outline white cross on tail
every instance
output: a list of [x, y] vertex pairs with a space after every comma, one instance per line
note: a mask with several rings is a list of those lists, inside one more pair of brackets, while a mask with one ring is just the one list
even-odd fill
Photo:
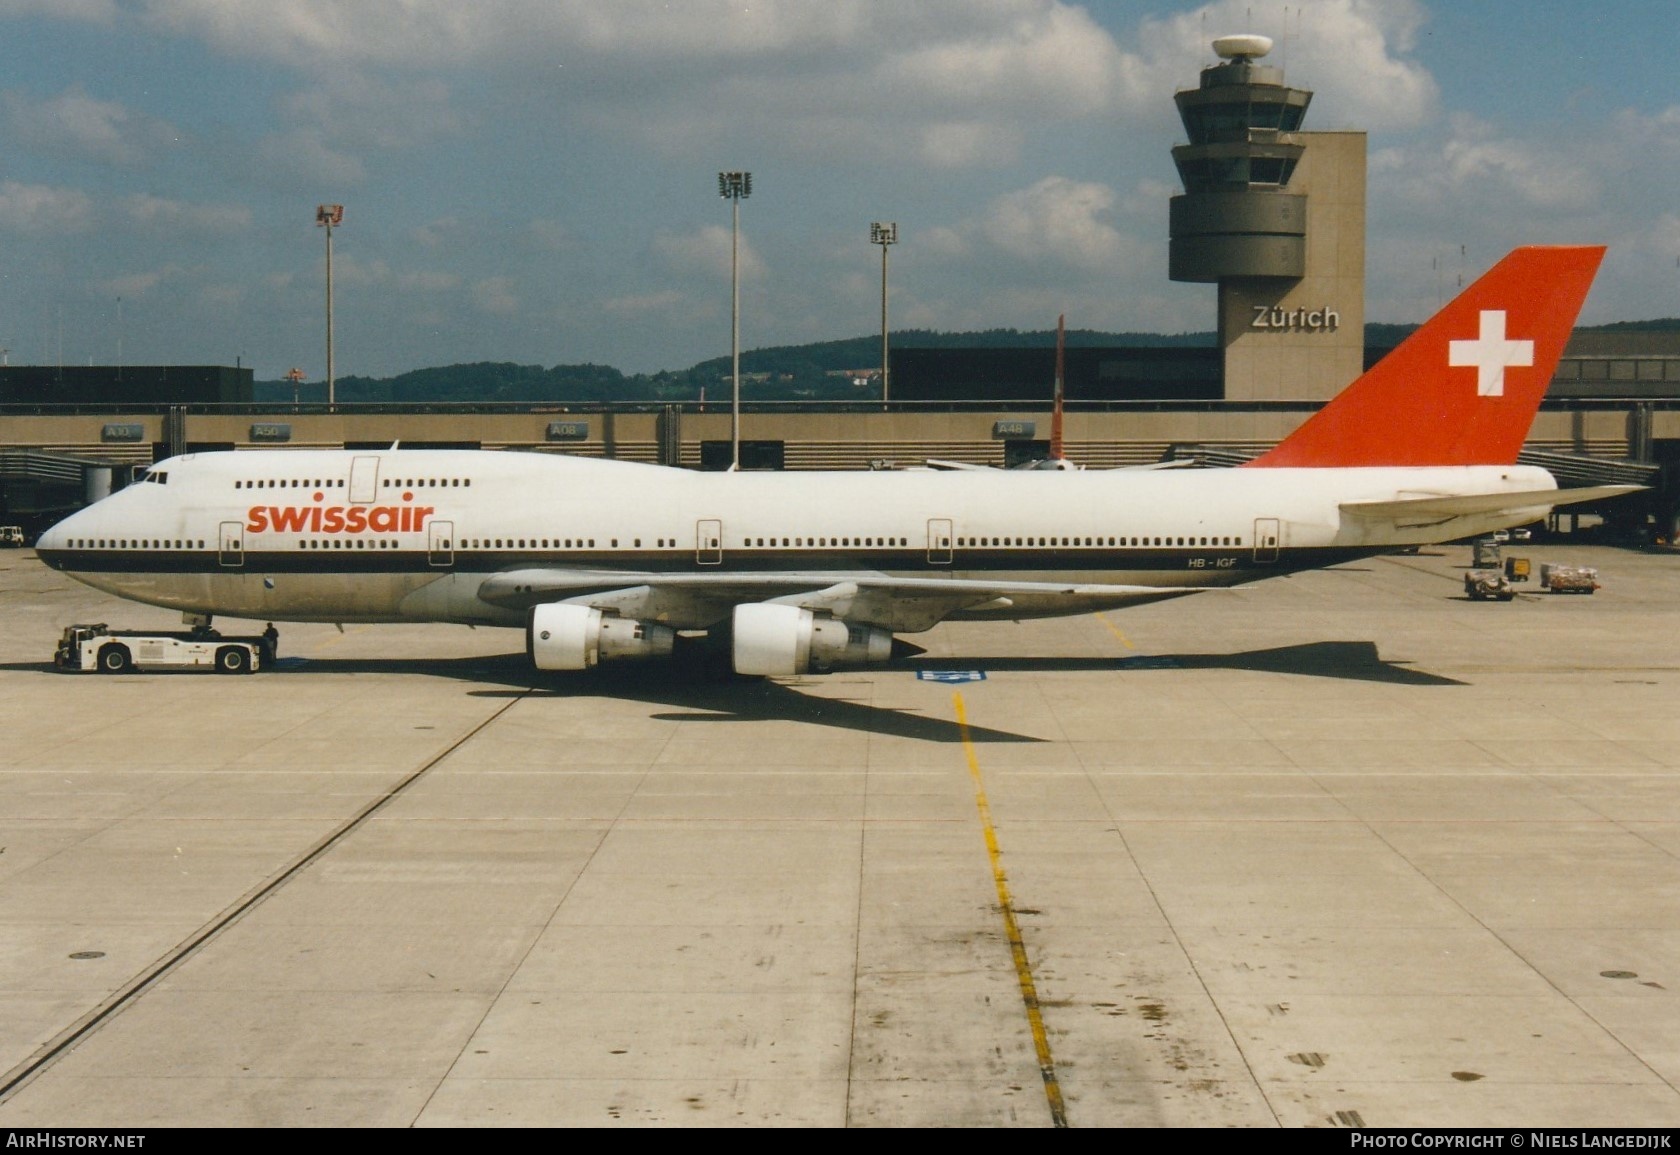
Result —
[[1480, 315], [1480, 329], [1478, 338], [1473, 340], [1454, 340], [1449, 342], [1449, 367], [1475, 367], [1477, 371], [1477, 392], [1479, 396], [1502, 396], [1504, 391], [1504, 373], [1507, 366], [1527, 367], [1533, 365], [1534, 342], [1530, 340], [1507, 340], [1505, 335], [1506, 315], [1505, 310], [1481, 310]]

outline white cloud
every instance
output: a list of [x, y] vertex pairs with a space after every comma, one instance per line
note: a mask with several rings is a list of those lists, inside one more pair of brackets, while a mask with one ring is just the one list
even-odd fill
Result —
[[102, 295], [119, 297], [140, 297], [155, 288], [167, 278], [173, 277], [181, 271], [173, 265], [166, 268], [135, 272], [103, 280], [98, 284]]
[[1492, 130], [1464, 113], [1452, 117], [1454, 132], [1442, 151], [1443, 176], [1455, 187], [1486, 183], [1516, 194], [1529, 204], [1546, 207], [1579, 208], [1591, 205], [1600, 186], [1591, 173], [1559, 157], [1554, 143], [1531, 145], [1494, 137]]
[[209, 284], [201, 287], [197, 292], [196, 297], [201, 308], [214, 312], [235, 312], [245, 300], [246, 292], [242, 286], [226, 284]]
[[1000, 156], [1012, 156], [1017, 153], [1023, 136], [1022, 130], [990, 124], [980, 121], [962, 122], [931, 122], [922, 126], [918, 134], [917, 159], [936, 168], [954, 168], [972, 166]]
[[285, 117], [350, 151], [408, 149], [460, 131], [467, 122], [451, 105], [450, 88], [437, 78], [377, 77], [350, 71], [334, 71], [315, 80], [309, 87], [294, 93], [280, 102]]
[[515, 291], [512, 279], [505, 276], [496, 276], [474, 283], [471, 291], [474, 304], [480, 311], [498, 315], [513, 315], [519, 311], [520, 303]]
[[[1489, 45], [1447, 45], [1420, 0], [1182, 0], [1160, 5], [1033, 0], [482, 0], [0, 0], [0, 29], [17, 37], [54, 20], [65, 51], [52, 89], [30, 75], [2, 96], [0, 229], [35, 232], [27, 245], [6, 232], [14, 282], [27, 276], [39, 299], [74, 298], [93, 277], [114, 276], [192, 321], [159, 326], [178, 340], [234, 330], [282, 350], [315, 347], [322, 294], [321, 231], [310, 226], [315, 203], [347, 200], [351, 215], [335, 259], [347, 349], [361, 325], [369, 355], [391, 370], [479, 355], [552, 362], [561, 341], [624, 369], [673, 367], [728, 349], [729, 209], [708, 194], [716, 167], [755, 167], [762, 189], [742, 210], [743, 336], [749, 345], [869, 331], [878, 320], [879, 251], [863, 244], [870, 218], [899, 220], [905, 242], [891, 251], [894, 327], [1044, 326], [1065, 308], [1073, 325], [1207, 329], [1212, 323], [1212, 288], [1166, 281], [1166, 205], [1178, 188], [1167, 147], [1182, 136], [1170, 97], [1213, 61], [1211, 37], [1251, 29], [1278, 41], [1269, 61], [1316, 94], [1306, 127], [1371, 130], [1371, 300], [1404, 303], [1383, 319], [1426, 314], [1436, 303], [1429, 251], [1466, 242], [1474, 265], [1523, 240], [1608, 240], [1613, 250], [1592, 300], [1628, 316], [1660, 311], [1680, 247], [1663, 193], [1680, 174], [1680, 104], [1646, 72], [1621, 95], [1583, 96], [1575, 118], [1513, 104], [1524, 62]], [[1424, 61], [1455, 61], [1474, 48], [1489, 74], [1451, 89], [1477, 115], [1448, 118]], [[248, 285], [248, 300], [221, 294], [228, 316], [203, 316], [197, 283]], [[111, 63], [168, 59], [180, 69], [118, 76]], [[1638, 295], [1607, 296], [1615, 277], [1638, 286]], [[145, 172], [90, 173], [90, 161]]]
[[[333, 269], [335, 288], [362, 288], [392, 284], [396, 275], [388, 263], [380, 259], [364, 260], [338, 251], [334, 256]], [[319, 283], [324, 287], [324, 280]]]
[[1318, 0], [1310, 5], [1221, 0], [1171, 17], [1144, 20], [1139, 27], [1135, 51], [1126, 53], [1121, 78], [1129, 101], [1137, 107], [1151, 107], [1216, 60], [1211, 48], [1212, 38], [1241, 31], [1271, 36], [1275, 47], [1264, 63], [1284, 67], [1286, 82], [1312, 88], [1315, 100], [1307, 115], [1307, 128], [1351, 127], [1374, 130], [1416, 126], [1434, 112], [1440, 96], [1434, 79], [1422, 65], [1407, 58], [1428, 15], [1418, 0]]
[[457, 217], [448, 216], [433, 220], [412, 229], [409, 235], [414, 242], [427, 248], [436, 249], [446, 246], [455, 234], [460, 230], [462, 223]]
[[93, 224], [94, 213], [92, 199], [80, 190], [0, 181], [0, 228], [31, 233], [84, 231]]
[[1080, 9], [1039, 0], [923, 0], [915, 4], [855, 2], [841, 7], [856, 19], [825, 24], [811, 43], [791, 45], [754, 60], [750, 69], [701, 58], [667, 76], [650, 69], [639, 89], [614, 88], [615, 106], [585, 109], [603, 130], [611, 125], [669, 152], [693, 151], [698, 142], [732, 139], [744, 125], [758, 144], [793, 153], [945, 168], [1001, 166], [1014, 160], [1031, 134], [1052, 124], [1123, 111], [1115, 102], [1122, 58], [1110, 35]]
[[396, 288], [405, 292], [435, 293], [451, 290], [459, 287], [462, 279], [457, 274], [446, 272], [422, 270], [398, 274], [395, 279]]
[[1584, 315], [1591, 322], [1676, 316], [1674, 285], [1680, 277], [1680, 214], [1671, 211], [1633, 223], [1631, 227], [1595, 238], [1608, 241], [1608, 253]]
[[1418, 123], [1434, 109], [1437, 88], [1426, 70], [1407, 58], [1425, 14], [1416, 0], [1320, 0], [1303, 23], [1300, 5], [1265, 4], [1252, 21], [1250, 0], [1222, 0], [1176, 16], [1144, 19], [1123, 47], [1084, 8], [1061, 0], [753, 0], [613, 0], [486, 0], [470, 6], [447, 0], [141, 0], [145, 20], [174, 34], [199, 38], [225, 54], [277, 60], [317, 78], [285, 104], [290, 116], [343, 158], [369, 147], [404, 147], [478, 123], [462, 110], [489, 89], [504, 90], [542, 119], [584, 123], [603, 133], [683, 154], [748, 136], [762, 148], [951, 168], [1005, 165], [1046, 125], [1104, 116], [1170, 124], [1169, 94], [1211, 61], [1210, 36], [1245, 26], [1273, 33], [1294, 80], [1312, 83], [1338, 124], [1377, 129]]
[[59, 19], [103, 24], [112, 22], [118, 15], [116, 0], [0, 0], [0, 18], [7, 18], [39, 15]]
[[[333, 271], [335, 290], [376, 288], [388, 298], [401, 294], [424, 298], [460, 290], [465, 280], [458, 273], [446, 270], [402, 269], [381, 258], [363, 258], [344, 251], [335, 244]], [[320, 249], [316, 249], [317, 263], [315, 270], [302, 276], [289, 272], [269, 274], [265, 282], [271, 289], [284, 292], [300, 286], [307, 295], [324, 292], [324, 260]], [[490, 282], [482, 282], [470, 290], [475, 304], [491, 312], [503, 311], [486, 307], [486, 302], [495, 300], [497, 287]]]
[[236, 233], [249, 229], [253, 220], [250, 210], [241, 206], [197, 204], [144, 194], [135, 194], [124, 199], [121, 206], [131, 220], [148, 227], [174, 232], [189, 229], [200, 235], [207, 233]]
[[1092, 271], [1112, 270], [1125, 255], [1127, 244], [1121, 233], [1103, 219], [1110, 213], [1117, 198], [1107, 186], [1052, 175], [1029, 187], [996, 199], [990, 207], [982, 226], [985, 237], [1000, 250], [1022, 260], [1040, 262], [1046, 260]]
[[[916, 4], [915, 38], [903, 37], [902, 21], [880, 11], [892, 37], [875, 45], [886, 53], [875, 80], [897, 96], [908, 94], [958, 109], [996, 102], [1001, 95], [1014, 103], [1064, 115], [1080, 115], [1108, 109], [1121, 58], [1111, 37], [1082, 10], [1057, 3]], [[891, 3], [893, 11], [906, 6]], [[938, 6], [946, 12], [929, 12]]]
[[962, 230], [951, 226], [934, 226], [916, 231], [915, 241], [918, 251], [933, 259], [946, 260], [960, 259], [968, 254], [970, 246]]
[[[714, 224], [687, 234], [664, 234], [655, 238], [652, 245], [653, 250], [673, 272], [728, 279], [731, 274], [731, 250], [732, 228]], [[766, 275], [766, 267], [744, 234], [739, 239], [738, 259], [741, 278], [757, 279]]]
[[610, 299], [603, 303], [603, 309], [609, 313], [625, 317], [641, 317], [668, 313], [683, 303], [683, 295], [673, 290], [663, 290], [648, 294], [623, 296]]
[[356, 186], [362, 184], [367, 176], [365, 166], [358, 157], [328, 145], [320, 128], [305, 127], [270, 135], [260, 141], [257, 150], [258, 163], [264, 168], [294, 183], [331, 186]]
[[[261, 55], [305, 67], [334, 67], [361, 62], [448, 67], [501, 60], [542, 58], [555, 65], [576, 64], [590, 57], [649, 63], [700, 59], [767, 62], [783, 57], [817, 61], [852, 52], [897, 49], [919, 68], [967, 85], [986, 80], [1038, 83], [1022, 65], [1031, 65], [1058, 90], [1067, 91], [1072, 61], [1089, 56], [1084, 42], [1094, 34], [1106, 40], [1082, 9], [1044, 0], [927, 0], [912, 6], [884, 0], [829, 0], [821, 5], [800, 0], [688, 0], [676, 5], [663, 0], [484, 0], [472, 6], [441, 0], [141, 0], [145, 20], [176, 34], [195, 36], [232, 55]], [[1032, 46], [1024, 57], [1008, 50], [1011, 41]]]
[[1680, 150], [1680, 105], [1672, 105], [1654, 114], [1648, 115], [1633, 109], [1624, 109], [1616, 117], [1615, 126], [1618, 136], [1642, 149], [1659, 149], [1669, 152]]
[[166, 122], [135, 111], [117, 102], [98, 99], [77, 86], [55, 96], [40, 100], [20, 91], [7, 91], [0, 99], [8, 130], [29, 149], [51, 155], [72, 155], [124, 167], [140, 166], [154, 157], [159, 151], [180, 140], [179, 130]]
[[1128, 215], [1139, 217], [1157, 226], [1171, 198], [1181, 191], [1179, 183], [1150, 178], [1146, 178], [1138, 181], [1120, 203], [1120, 209]]
[[1670, 267], [1670, 257], [1680, 262], [1680, 215], [1671, 212], [1662, 214], [1652, 225], [1645, 236], [1648, 242], [1640, 247], [1646, 251], [1655, 254], [1666, 267]]
[[529, 222], [528, 229], [533, 242], [545, 251], [560, 252], [573, 248], [578, 243], [572, 231], [568, 226], [558, 221], [546, 219], [536, 219]]
[[1507, 214], [1514, 208], [1537, 210], [1581, 210], [1596, 204], [1602, 187], [1592, 168], [1577, 162], [1551, 137], [1532, 143], [1498, 135], [1494, 127], [1463, 112], [1449, 117], [1447, 137], [1377, 151], [1369, 160], [1370, 184], [1374, 198], [1407, 206], [1431, 206], [1451, 198], [1498, 209]]
[[[285, 103], [294, 121], [315, 126], [325, 141], [396, 145], [462, 127], [448, 84], [519, 90], [545, 116], [584, 119], [603, 130], [679, 149], [729, 138], [744, 126], [761, 142], [844, 155], [913, 157], [950, 168], [1013, 156], [1028, 125], [1111, 111], [1123, 60], [1112, 39], [1083, 9], [1055, 0], [835, 0], [820, 4], [794, 0], [688, 0], [675, 6], [655, 0], [487, 0], [470, 6], [439, 0], [143, 0], [146, 21], [175, 35], [196, 37], [230, 56], [264, 56], [319, 78]], [[413, 70], [436, 70], [436, 77], [413, 80]]]

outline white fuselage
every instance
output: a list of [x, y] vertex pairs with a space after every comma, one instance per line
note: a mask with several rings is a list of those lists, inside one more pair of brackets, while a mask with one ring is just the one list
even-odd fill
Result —
[[[1515, 466], [1300, 469], [708, 473], [546, 454], [411, 450], [373, 452], [301, 450], [198, 454], [159, 463], [148, 478], [64, 520], [38, 541], [42, 560], [95, 587], [132, 599], [188, 612], [280, 621], [436, 621], [519, 626], [525, 610], [479, 596], [486, 580], [517, 570], [597, 574], [601, 589], [633, 585], [650, 575], [759, 574], [862, 575], [1049, 583], [1062, 588], [1129, 585], [1167, 591], [1233, 584], [1402, 546], [1453, 539], [1528, 520], [1508, 512], [1439, 518], [1431, 525], [1405, 529], [1342, 516], [1342, 503], [1552, 489], [1544, 470]], [[1047, 591], [954, 612], [947, 616], [1018, 618], [1087, 611], [1129, 599]], [[711, 626], [678, 610], [670, 619], [677, 628]], [[906, 619], [886, 628], [927, 628]]]

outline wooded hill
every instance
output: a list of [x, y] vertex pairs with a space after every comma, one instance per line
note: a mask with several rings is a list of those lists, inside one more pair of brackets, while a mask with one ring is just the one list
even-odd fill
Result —
[[[728, 397], [731, 359], [724, 356], [705, 360], [687, 369], [628, 375], [610, 366], [585, 363], [546, 367], [505, 362], [480, 362], [415, 370], [389, 378], [341, 377], [336, 382], [336, 399], [345, 402], [425, 403], [430, 402], [514, 402], [533, 403], [693, 401]], [[878, 382], [853, 383], [879, 370], [880, 340], [878, 335], [801, 345], [760, 348], [741, 352], [742, 392], [744, 400], [868, 400], [878, 393]], [[996, 329], [972, 332], [896, 331], [889, 337], [892, 348], [1055, 348], [1055, 330]], [[1067, 347], [1213, 346], [1214, 333], [1164, 334], [1071, 330], [1066, 333]], [[1366, 326], [1366, 346], [1385, 349], [1396, 345], [1417, 326], [1373, 322]], [[255, 401], [290, 402], [293, 384], [283, 381], [255, 381]], [[1680, 319], [1614, 323], [1591, 328], [1606, 331], [1680, 330]], [[297, 392], [301, 401], [324, 400], [325, 382], [304, 382]]]
[[[341, 402], [650, 402], [726, 398], [732, 374], [729, 356], [707, 359], [687, 369], [628, 375], [613, 367], [594, 364], [557, 365], [550, 368], [506, 362], [481, 362], [415, 370], [388, 378], [338, 377], [334, 393]], [[745, 400], [865, 400], [875, 395], [880, 385], [854, 385], [854, 377], [878, 372], [881, 346], [879, 335], [802, 345], [759, 348], [741, 352], [742, 394]], [[1055, 348], [1055, 331], [993, 330], [953, 333], [924, 330], [894, 331], [889, 338], [892, 348]], [[1068, 347], [1145, 346], [1206, 346], [1214, 343], [1211, 332], [1171, 335], [1073, 330], [1065, 334]], [[291, 382], [255, 381], [255, 401], [289, 402], [294, 394]], [[303, 382], [297, 393], [301, 400], [318, 401], [324, 397], [324, 382]]]

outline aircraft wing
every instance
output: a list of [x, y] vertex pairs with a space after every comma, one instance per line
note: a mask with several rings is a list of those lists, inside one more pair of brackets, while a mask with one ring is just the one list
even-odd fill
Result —
[[1404, 528], [1436, 525], [1460, 516], [1493, 514], [1532, 515], [1538, 520], [1554, 507], [1615, 497], [1645, 488], [1637, 485], [1607, 485], [1593, 487], [1463, 495], [1428, 495], [1392, 500], [1342, 503], [1339, 507], [1343, 515], [1373, 521], [1385, 521]]
[[958, 612], [978, 612], [1007, 619], [1013, 606], [1065, 605], [1065, 613], [1179, 596], [1195, 589], [1129, 585], [972, 580], [891, 576], [880, 572], [655, 573], [531, 567], [492, 575], [479, 586], [478, 597], [494, 605], [520, 609], [556, 601], [574, 602], [630, 616], [668, 622], [679, 628], [704, 628], [727, 618], [736, 604], [755, 602], [790, 604], [853, 622], [901, 632], [919, 632]]

